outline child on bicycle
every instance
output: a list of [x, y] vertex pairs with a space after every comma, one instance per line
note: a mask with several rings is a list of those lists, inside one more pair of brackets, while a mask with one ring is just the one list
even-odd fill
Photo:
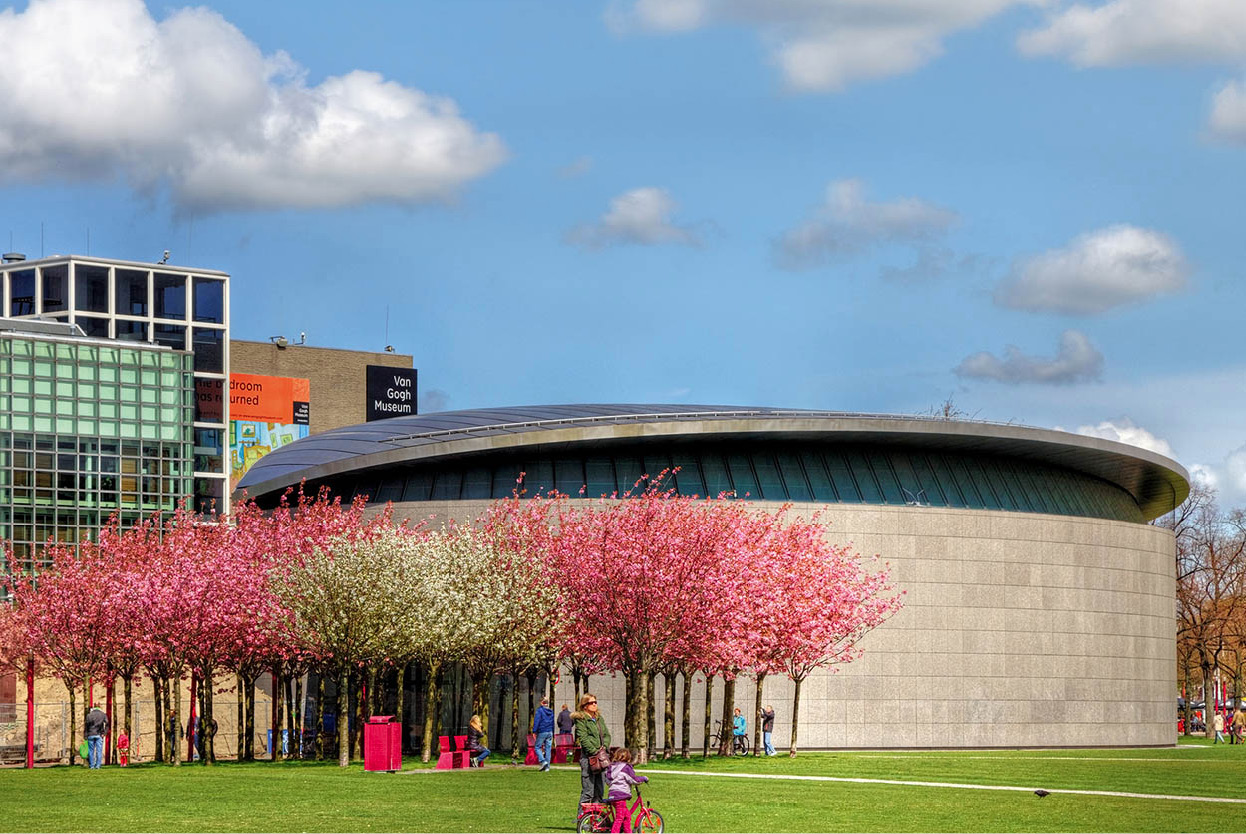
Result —
[[647, 777], [635, 773], [631, 765], [631, 753], [626, 747], [620, 747], [613, 754], [607, 777], [607, 791], [606, 800], [614, 806], [614, 822], [611, 832], [631, 832], [631, 814], [628, 809], [627, 804], [631, 797], [633, 785], [649, 782]]

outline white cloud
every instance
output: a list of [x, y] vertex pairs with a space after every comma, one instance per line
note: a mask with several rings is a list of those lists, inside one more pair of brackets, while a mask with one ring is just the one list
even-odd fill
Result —
[[1078, 434], [1124, 443], [1152, 451], [1176, 460], [1176, 455], [1168, 442], [1156, 436], [1146, 429], [1134, 424], [1130, 418], [1124, 417], [1116, 421], [1103, 421], [1095, 425], [1081, 425], [1074, 432]]
[[1236, 62], [1246, 57], [1246, 4], [1239, 0], [1114, 0], [1094, 6], [1082, 3], [1059, 9], [1050, 15], [1044, 27], [1022, 34], [1018, 40], [1020, 51], [1030, 56], [1049, 55], [1064, 57], [1077, 66], [1113, 66], [1178, 62]]
[[195, 210], [336, 207], [377, 201], [409, 204], [450, 198], [461, 185], [490, 171], [503, 161], [507, 152], [498, 136], [479, 132], [459, 115], [455, 103], [357, 69], [309, 87], [303, 69], [282, 52], [267, 56], [222, 16], [204, 7], [178, 9], [157, 22], [140, 0], [33, 0], [24, 12], [0, 12], [0, 41], [6, 45], [6, 60], [0, 63], [0, 98], [7, 104], [0, 128], [0, 177], [32, 183], [54, 179], [109, 181], [121, 176], [142, 191], [166, 188], [179, 209]]
[[1209, 118], [1208, 127], [1213, 138], [1228, 142], [1246, 144], [1246, 81], [1232, 81], [1224, 85], [1214, 96], [1212, 110]]
[[1052, 384], [1070, 384], [1098, 379], [1102, 371], [1103, 357], [1084, 334], [1075, 330], [1068, 330], [1061, 335], [1056, 356], [1050, 359], [1027, 356], [1017, 346], [1007, 345], [1003, 360], [987, 352], [980, 352], [965, 358], [953, 371], [959, 376], [1014, 384], [1029, 383]]
[[689, 227], [677, 225], [671, 219], [677, 205], [665, 189], [654, 187], [642, 187], [627, 191], [612, 199], [607, 211], [598, 222], [578, 227], [565, 235], [568, 242], [591, 249], [620, 244], [653, 245], [669, 244], [698, 245], [699, 239]]
[[1218, 474], [1213, 467], [1201, 464], [1193, 464], [1186, 468], [1191, 477], [1192, 482], [1202, 484], [1212, 489], [1219, 490], [1220, 484], [1220, 479]]
[[1002, 306], [1018, 309], [1081, 315], [1100, 313], [1115, 307], [1141, 302], [1160, 293], [1176, 291], [1184, 287], [1189, 268], [1181, 251], [1172, 239], [1160, 232], [1124, 225], [1117, 225], [1080, 236], [1065, 247], [1020, 260], [1013, 267], [1011, 273], [996, 290], [995, 301]]
[[842, 256], [854, 254], [874, 245], [899, 242], [908, 243], [927, 241], [944, 233], [958, 219], [955, 212], [913, 197], [902, 198], [889, 202], [866, 201], [863, 182], [854, 179], [833, 182], [828, 186], [825, 201], [806, 221], [786, 232], [776, 244], [776, 256], [780, 265], [792, 269], [812, 268]]
[[1042, 1], [1038, 0], [809, 0], [614, 0], [607, 12], [607, 22], [618, 31], [683, 32], [714, 24], [735, 24], [756, 28], [791, 89], [804, 92], [838, 91], [856, 82], [899, 75], [916, 69], [943, 54], [943, 38], [960, 30], [975, 26], [1008, 7]]

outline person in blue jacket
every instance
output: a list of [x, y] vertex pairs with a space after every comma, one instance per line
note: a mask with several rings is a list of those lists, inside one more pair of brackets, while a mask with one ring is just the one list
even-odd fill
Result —
[[746, 719], [742, 714], [741, 709], [737, 707], [734, 711], [732, 722], [734, 739], [733, 740], [733, 749], [740, 744], [739, 740], [747, 735]]
[[550, 757], [554, 726], [554, 715], [548, 704], [548, 697], [543, 697], [534, 716], [532, 731], [535, 735], [535, 751], [540, 771], [550, 771]]

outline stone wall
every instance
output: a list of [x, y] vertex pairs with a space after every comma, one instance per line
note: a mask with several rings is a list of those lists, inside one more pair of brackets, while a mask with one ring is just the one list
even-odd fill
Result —
[[[802, 687], [799, 742], [802, 748], [874, 748], [1170, 745], [1176, 742], [1175, 693], [1174, 541], [1170, 531], [1149, 525], [1062, 516], [918, 507], [836, 505], [795, 510], [806, 517], [819, 510], [834, 543], [850, 542], [864, 555], [878, 554], [891, 564], [896, 587], [908, 591], [904, 609], [862, 641], [865, 656], [835, 672], [816, 673]], [[473, 518], [488, 502], [423, 502], [396, 505], [396, 517], [420, 520], [429, 516]], [[789, 743], [792, 685], [783, 677], [767, 678], [764, 699], [776, 708], [775, 743], [781, 749]], [[614, 731], [622, 740], [623, 678], [597, 675], [590, 682]], [[692, 741], [697, 748], [702, 738], [704, 683], [699, 681], [692, 690]], [[753, 680], [739, 681], [736, 702], [753, 724]], [[568, 677], [557, 689], [557, 704], [573, 699]], [[718, 679], [713, 690], [719, 699], [724, 685]]]

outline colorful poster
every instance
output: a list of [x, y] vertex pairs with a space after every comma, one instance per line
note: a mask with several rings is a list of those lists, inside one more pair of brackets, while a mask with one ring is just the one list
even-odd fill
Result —
[[250, 467], [265, 454], [310, 434], [310, 387], [309, 380], [244, 374], [230, 374], [230, 425], [231, 491]]

